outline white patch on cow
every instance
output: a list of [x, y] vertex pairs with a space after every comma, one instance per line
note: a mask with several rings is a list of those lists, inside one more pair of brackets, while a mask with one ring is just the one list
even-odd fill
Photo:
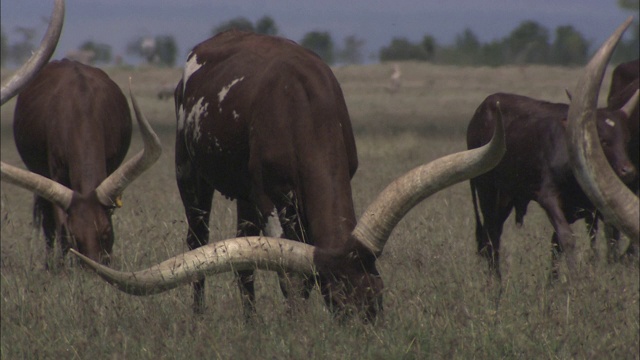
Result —
[[176, 177], [177, 179], [181, 179], [186, 177], [190, 175], [191, 170], [191, 166], [189, 162], [184, 162], [176, 165]]
[[199, 69], [205, 64], [205, 62], [201, 63], [198, 63], [198, 61], [197, 54], [190, 52], [188, 56], [188, 59], [185, 65], [183, 76], [183, 95], [186, 88], [186, 84], [191, 75], [197, 71]]
[[223, 87], [218, 94], [218, 106], [219, 112], [222, 112], [221, 104], [224, 99], [227, 95], [231, 88], [232, 87], [236, 84], [244, 79], [244, 76], [240, 78], [235, 79], [228, 85]]
[[615, 127], [615, 122], [610, 119], [607, 118], [605, 121], [606, 124], [611, 127]]
[[185, 117], [185, 113], [183, 105], [181, 104], [178, 110], [177, 119], [177, 130], [180, 131], [183, 129], [184, 125]]
[[274, 237], [278, 238], [283, 236], [283, 230], [275, 207], [267, 219], [267, 222], [265, 227], [264, 232], [267, 237]]
[[203, 103], [205, 97], [202, 97], [194, 104], [189, 113], [184, 120], [184, 125], [186, 128], [186, 130], [190, 132], [193, 142], [197, 142], [201, 137], [200, 126], [203, 116], [204, 118], [207, 114], [208, 103]]
[[223, 150], [221, 145], [219, 141], [216, 137], [213, 138], [216, 149], [220, 152], [222, 152], [222, 150]]
[[232, 112], [233, 119], [236, 121], [239, 119], [240, 115], [234, 110]]

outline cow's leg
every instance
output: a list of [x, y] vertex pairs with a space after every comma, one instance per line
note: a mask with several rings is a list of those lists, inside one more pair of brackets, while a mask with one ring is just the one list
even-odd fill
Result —
[[[260, 230], [263, 226], [263, 218], [254, 204], [243, 200], [237, 199], [237, 234], [239, 237], [248, 236], [256, 236], [260, 235]], [[244, 315], [247, 320], [251, 318], [256, 314], [255, 301], [254, 278], [254, 270], [235, 271], [237, 281], [240, 291]]]
[[479, 201], [484, 220], [483, 231], [476, 231], [478, 247], [478, 253], [487, 259], [491, 271], [499, 278], [501, 277], [500, 266], [500, 240], [503, 229], [503, 225], [512, 210], [512, 204], [505, 196], [501, 196], [500, 192], [491, 185], [479, 187], [478, 194]]
[[565, 217], [560, 204], [560, 199], [556, 196], [547, 196], [541, 197], [538, 202], [545, 211], [554, 229], [554, 233], [552, 237], [552, 270], [551, 275], [553, 280], [558, 278], [558, 261], [561, 255], [566, 251], [566, 259], [570, 274], [576, 270], [575, 249], [575, 241], [569, 224]]
[[65, 257], [68, 252], [72, 247], [78, 249], [77, 244], [68, 229], [66, 219], [67, 215], [65, 211], [55, 205], [54, 209], [55, 215], [59, 222], [57, 225], [56, 235], [61, 251], [57, 260], [61, 266], [63, 266]]
[[[287, 300], [288, 311], [297, 310], [301, 308], [301, 300], [305, 300], [309, 298], [311, 290], [315, 284], [314, 280], [302, 274], [289, 272], [278, 272], [280, 288], [284, 296]], [[287, 201], [289, 204], [277, 213], [272, 213], [268, 219], [267, 228], [272, 219], [277, 218], [280, 220], [278, 231], [282, 233], [282, 237], [306, 243], [304, 231], [302, 229], [298, 211], [296, 209], [295, 199], [289, 198]]]
[[[585, 224], [587, 228], [592, 254], [592, 260], [597, 260], [599, 256], [599, 252], [597, 248], [598, 221], [599, 217], [597, 213], [587, 212], [584, 219], [585, 220]], [[606, 224], [605, 227], [606, 230]]]
[[40, 197], [36, 196], [34, 202], [34, 212], [33, 217], [37, 227], [41, 224], [45, 238], [46, 250], [45, 265], [45, 269], [50, 271], [54, 267], [55, 255], [56, 227], [56, 223], [54, 213], [54, 207], [52, 203]]
[[[199, 177], [195, 170], [188, 163], [176, 162], [176, 171], [177, 183], [187, 219], [188, 225], [188, 229], [186, 240], [189, 249], [192, 250], [207, 244], [209, 237], [209, 221], [214, 190], [209, 184]], [[199, 314], [203, 313], [205, 305], [204, 302], [205, 280], [203, 279], [193, 283], [194, 296], [193, 309], [194, 313]]]

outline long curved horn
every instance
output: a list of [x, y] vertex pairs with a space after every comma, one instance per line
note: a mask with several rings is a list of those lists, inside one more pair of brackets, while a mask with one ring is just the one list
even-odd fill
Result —
[[247, 237], [230, 239], [209, 244], [177, 256], [144, 270], [133, 272], [121, 272], [102, 265], [71, 249], [83, 262], [93, 269], [105, 280], [123, 292], [134, 295], [150, 295], [160, 293], [203, 278], [208, 275], [238, 270], [258, 269], [265, 270], [287, 270], [299, 273], [314, 273], [314, 246], [286, 239], [261, 237]]
[[49, 60], [54, 52], [56, 47], [62, 30], [64, 19], [65, 7], [64, 0], [56, 0], [53, 11], [47, 31], [40, 44], [39, 48], [30, 58], [2, 87], [0, 91], [0, 106], [18, 94], [22, 87], [28, 83]]
[[0, 175], [1, 180], [23, 188], [32, 192], [50, 201], [66, 210], [71, 203], [74, 191], [50, 179], [35, 173], [12, 166], [0, 161]]
[[587, 66], [578, 82], [574, 96], [569, 109], [568, 120], [568, 133], [570, 140], [569, 152], [573, 171], [580, 185], [594, 204], [603, 214], [607, 222], [615, 226], [632, 239], [640, 239], [640, 228], [639, 203], [638, 198], [624, 185], [611, 168], [606, 159], [600, 144], [596, 126], [596, 109], [599, 91], [609, 58], [620, 38], [633, 19], [632, 16], [624, 22], [602, 46], [593, 57]]
[[[381, 194], [370, 204], [361, 217], [352, 233], [355, 238], [375, 255], [380, 256], [387, 241], [392, 231], [405, 214], [421, 201], [433, 194], [449, 186], [485, 173], [497, 165], [506, 151], [504, 132], [501, 111], [497, 119], [492, 140], [482, 147], [449, 155], [438, 159], [414, 169], [397, 179], [385, 188]], [[499, 111], [499, 102], [497, 106]]]
[[122, 193], [126, 187], [157, 161], [162, 152], [160, 141], [158, 137], [151, 127], [146, 118], [139, 108], [131, 89], [131, 78], [129, 88], [130, 96], [136, 117], [144, 143], [144, 149], [119, 167], [96, 188], [97, 196], [100, 202], [106, 206], [113, 206], [118, 195]]
[[627, 102], [620, 110], [621, 111], [625, 114], [627, 118], [631, 115], [633, 110], [637, 107], [640, 99], [640, 95], [639, 94], [640, 90], [637, 89], [630, 99]]

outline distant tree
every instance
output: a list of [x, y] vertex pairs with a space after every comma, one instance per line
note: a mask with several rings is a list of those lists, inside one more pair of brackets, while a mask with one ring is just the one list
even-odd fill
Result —
[[81, 50], [88, 51], [92, 51], [94, 54], [93, 61], [100, 63], [107, 63], [111, 62], [112, 57], [111, 50], [111, 46], [107, 44], [99, 43], [90, 40], [85, 42], [78, 48]]
[[426, 54], [426, 60], [429, 61], [433, 60], [435, 56], [438, 46], [436, 41], [434, 37], [430, 35], [426, 34], [423, 38], [420, 44], [421, 46], [424, 50]]
[[622, 8], [628, 10], [634, 10], [637, 12], [640, 7], [640, 1], [638, 0], [618, 0], [618, 5]]
[[362, 49], [365, 43], [365, 40], [357, 38], [355, 35], [348, 35], [344, 40], [344, 44], [342, 49], [337, 52], [337, 61], [347, 64], [362, 64], [364, 57], [362, 51]]
[[273, 36], [278, 35], [278, 28], [274, 20], [269, 16], [265, 15], [256, 22], [255, 28], [255, 32], [260, 34], [271, 35]]
[[571, 26], [567, 25], [568, 26], [560, 26], [556, 28], [556, 33], [554, 42], [551, 45], [550, 58], [550, 62], [560, 65], [581, 65], [586, 63], [588, 55], [589, 43], [582, 35]]
[[6, 64], [8, 53], [8, 44], [6, 36], [4, 30], [4, 29], [0, 24], [0, 67], [4, 67]]
[[126, 53], [130, 55], [139, 57], [143, 59], [148, 63], [153, 63], [154, 59], [155, 51], [155, 39], [148, 37], [139, 37], [127, 43], [126, 49]]
[[156, 46], [156, 53], [160, 64], [166, 66], [173, 67], [175, 64], [177, 56], [177, 45], [175, 40], [173, 36], [169, 35], [160, 35], [155, 38]]
[[465, 30], [460, 34], [456, 35], [454, 46], [454, 55], [455, 53], [454, 63], [460, 65], [468, 65], [481, 64], [479, 56], [482, 45], [473, 31], [466, 27]]
[[618, 4], [622, 9], [631, 11], [634, 16], [634, 20], [632, 26], [627, 31], [623, 39], [616, 48], [612, 57], [612, 62], [616, 63], [625, 62], [640, 57], [640, 29], [637, 15], [640, 10], [640, 0], [618, 0]]
[[548, 30], [534, 21], [524, 21], [506, 38], [504, 42], [507, 58], [510, 63], [543, 63], [547, 62], [549, 51], [549, 39]]
[[174, 37], [170, 35], [159, 35], [155, 37], [140, 37], [128, 43], [126, 50], [127, 54], [133, 55], [143, 58], [147, 63], [165, 66], [174, 66], [177, 55], [177, 46]]
[[300, 42], [301, 45], [313, 51], [321, 57], [327, 64], [332, 65], [334, 62], [334, 46], [332, 38], [329, 32], [323, 31], [312, 31], [305, 34], [303, 38]]
[[428, 59], [428, 55], [425, 49], [421, 45], [410, 42], [407, 38], [401, 37], [392, 38], [391, 44], [388, 46], [380, 49], [380, 61], [392, 61], [415, 60], [419, 60], [423, 61]]
[[235, 18], [223, 23], [212, 30], [212, 36], [222, 32], [232, 29], [255, 32], [255, 28], [251, 21], [244, 17], [237, 17]]
[[33, 41], [37, 32], [34, 28], [20, 27], [16, 27], [14, 31], [18, 33], [23, 37], [20, 41], [9, 46], [8, 54], [10, 59], [17, 64], [22, 64], [28, 59], [35, 48]]
[[482, 45], [480, 51], [477, 63], [481, 65], [491, 66], [495, 67], [503, 65], [507, 62], [505, 51], [504, 42], [496, 40], [489, 43]]

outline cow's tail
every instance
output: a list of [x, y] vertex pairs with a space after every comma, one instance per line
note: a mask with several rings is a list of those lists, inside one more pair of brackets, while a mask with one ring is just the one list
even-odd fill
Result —
[[477, 195], [476, 186], [473, 179], [469, 181], [471, 190], [472, 200], [474, 210], [476, 225], [476, 241], [480, 242], [484, 229], [483, 223], [479, 212]]

